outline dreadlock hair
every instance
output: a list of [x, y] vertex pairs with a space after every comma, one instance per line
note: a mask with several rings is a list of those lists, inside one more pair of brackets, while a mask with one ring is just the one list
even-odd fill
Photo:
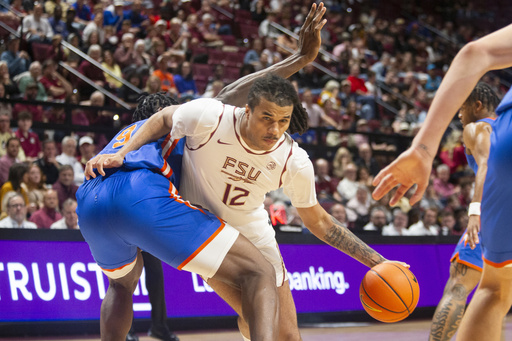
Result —
[[288, 131], [291, 134], [297, 133], [302, 134], [308, 129], [308, 115], [306, 111], [303, 107], [299, 99], [297, 92], [293, 86], [288, 80], [273, 74], [270, 74], [255, 81], [249, 90], [248, 99], [248, 107], [252, 110], [259, 105], [261, 98], [265, 98], [268, 101], [282, 107], [286, 106], [293, 105], [293, 110]]
[[132, 122], [143, 120], [148, 118], [160, 110], [166, 107], [171, 105], [175, 105], [179, 104], [175, 99], [169, 96], [164, 92], [157, 93], [153, 94], [148, 94], [146, 91], [139, 96], [137, 100], [138, 104], [132, 116]]
[[470, 105], [474, 104], [478, 101], [481, 101], [484, 108], [493, 113], [500, 102], [499, 98], [495, 92], [487, 83], [479, 82], [475, 87], [463, 105]]

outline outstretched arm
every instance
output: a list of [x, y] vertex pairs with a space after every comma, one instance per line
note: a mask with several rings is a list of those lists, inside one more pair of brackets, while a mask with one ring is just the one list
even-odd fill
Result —
[[84, 173], [87, 180], [97, 177], [94, 171], [95, 167], [100, 175], [105, 175], [104, 168], [114, 168], [122, 166], [126, 155], [128, 152], [139, 149], [140, 147], [149, 142], [154, 141], [168, 133], [172, 127], [172, 117], [174, 113], [180, 106], [178, 105], [174, 105], [165, 108], [152, 116], [148, 120], [139, 130], [136, 135], [136, 138], [128, 138], [127, 142], [119, 151], [114, 154], [100, 154], [87, 162]]
[[356, 236], [345, 226], [330, 215], [317, 203], [315, 206], [308, 208], [296, 208], [299, 214], [306, 227], [316, 236], [323, 241], [337, 249], [343, 252], [369, 267], [372, 267], [387, 260], [366, 244]]
[[[468, 124], [464, 129], [463, 135], [466, 148], [470, 150], [478, 166], [478, 169], [475, 180], [475, 185], [474, 194], [472, 199], [472, 203], [481, 203], [484, 184], [488, 168], [487, 164], [490, 148], [490, 136], [492, 129], [490, 125], [483, 122]], [[478, 243], [478, 233], [480, 229], [480, 215], [470, 215], [469, 217], [467, 229], [467, 240], [469, 243], [471, 248], [475, 248], [476, 243]]]
[[395, 186], [400, 186], [390, 202], [392, 206], [415, 184], [419, 185], [411, 200], [412, 205], [419, 201], [426, 189], [433, 159], [439, 146], [441, 138], [449, 123], [477, 83], [480, 78], [487, 72], [491, 70], [505, 68], [512, 66], [512, 24], [476, 41], [469, 43], [461, 49], [454, 59], [435, 96], [424, 124], [414, 139], [411, 147], [392, 163], [381, 171], [375, 178], [373, 183], [376, 187], [372, 196], [377, 200], [381, 198]]
[[326, 10], [322, 2], [318, 6], [314, 3], [300, 31], [299, 36], [299, 50], [284, 60], [258, 72], [253, 73], [242, 78], [225, 87], [216, 98], [224, 103], [241, 107], [245, 105], [250, 88], [255, 80], [270, 73], [273, 73], [287, 79], [306, 65], [315, 60], [321, 45], [321, 39], [320, 32], [327, 20], [322, 18]]

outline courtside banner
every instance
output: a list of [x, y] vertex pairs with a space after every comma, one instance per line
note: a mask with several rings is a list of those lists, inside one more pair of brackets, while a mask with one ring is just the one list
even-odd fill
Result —
[[[101, 302], [108, 287], [108, 280], [95, 263], [85, 242], [75, 241], [46, 241], [0, 240], [0, 322], [77, 320], [99, 319]], [[299, 313], [332, 312], [362, 310], [358, 294], [360, 282], [368, 268], [351, 258], [327, 245], [307, 244], [285, 244], [280, 247], [289, 273], [289, 282]], [[388, 259], [399, 260], [409, 263], [420, 284], [419, 307], [436, 306], [441, 296], [448, 276], [449, 260], [454, 248], [454, 244], [427, 244], [411, 245], [392, 244], [372, 246]], [[183, 271], [178, 271], [164, 264], [165, 290], [169, 317], [219, 316], [234, 315], [230, 307], [221, 300], [199, 276]], [[134, 295], [135, 318], [149, 318], [151, 310], [143, 275]]]

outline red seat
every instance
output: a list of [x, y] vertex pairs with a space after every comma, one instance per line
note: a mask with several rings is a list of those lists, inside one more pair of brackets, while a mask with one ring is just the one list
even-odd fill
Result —
[[212, 74], [212, 69], [210, 65], [206, 64], [193, 64], [192, 67], [193, 74], [197, 84], [198, 81], [208, 81], [209, 78]]
[[249, 38], [255, 38], [259, 37], [258, 28], [259, 28], [257, 25], [247, 24], [241, 22], [239, 23], [238, 24], [238, 32], [240, 36], [240, 38], [244, 39]]

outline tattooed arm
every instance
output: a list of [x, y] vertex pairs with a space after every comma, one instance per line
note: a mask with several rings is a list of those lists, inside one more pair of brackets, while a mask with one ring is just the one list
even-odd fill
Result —
[[350, 256], [369, 267], [372, 267], [387, 260], [357, 237], [342, 224], [329, 214], [317, 203], [315, 206], [307, 208], [296, 208], [299, 214], [306, 227], [316, 236], [323, 241]]

